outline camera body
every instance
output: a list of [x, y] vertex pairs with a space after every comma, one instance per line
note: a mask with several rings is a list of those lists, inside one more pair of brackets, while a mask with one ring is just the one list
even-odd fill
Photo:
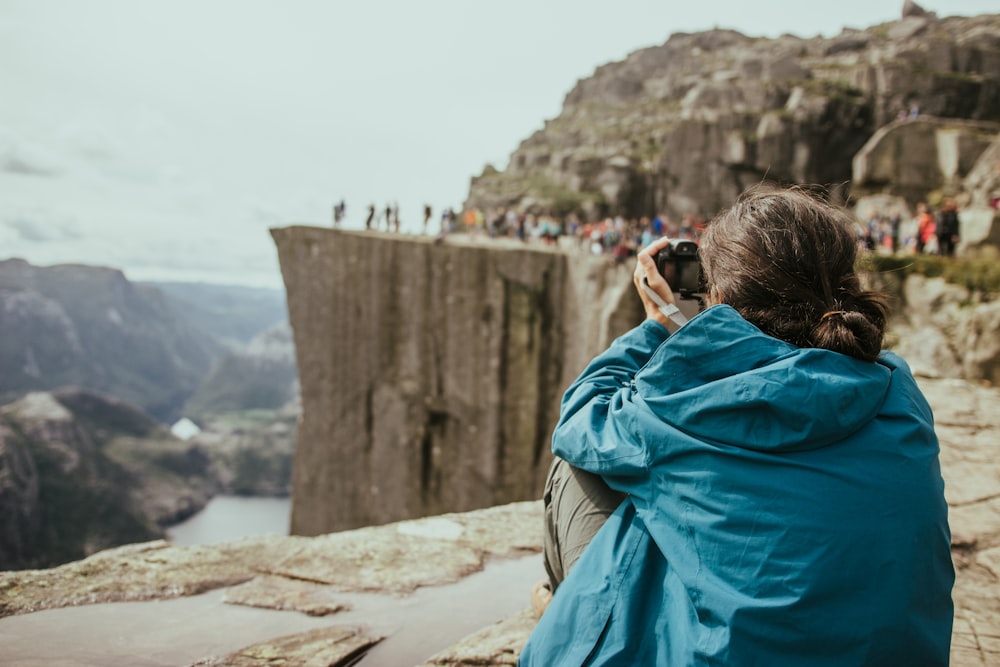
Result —
[[674, 292], [680, 294], [681, 298], [690, 299], [698, 299], [699, 295], [704, 293], [704, 280], [699, 255], [699, 247], [693, 240], [671, 238], [669, 244], [659, 251], [655, 257], [656, 268], [666, 280]]

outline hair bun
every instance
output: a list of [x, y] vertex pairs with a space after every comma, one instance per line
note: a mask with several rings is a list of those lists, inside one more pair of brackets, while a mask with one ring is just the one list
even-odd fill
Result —
[[813, 331], [812, 341], [815, 346], [845, 354], [861, 360], [874, 361], [880, 352], [883, 332], [882, 328], [867, 315], [859, 311], [830, 310], [823, 314], [819, 319]]

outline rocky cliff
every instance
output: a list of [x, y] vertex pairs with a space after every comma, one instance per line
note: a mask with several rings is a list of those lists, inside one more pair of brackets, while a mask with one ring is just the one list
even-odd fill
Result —
[[[901, 20], [860, 30], [847, 30], [832, 38], [804, 39], [787, 35], [774, 39], [755, 38], [726, 30], [672, 35], [663, 45], [636, 51], [623, 60], [602, 66], [567, 93], [561, 113], [515, 149], [504, 172], [490, 167], [472, 181], [466, 206], [487, 209], [502, 207], [634, 216], [662, 213], [677, 216], [689, 213], [709, 215], [730, 204], [746, 187], [762, 180], [833, 185], [847, 201], [854, 156], [877, 131], [912, 110], [922, 117], [1000, 122], [1000, 15], [939, 18], [908, 2]], [[935, 173], [909, 188], [933, 190], [941, 179]], [[928, 164], [920, 161], [909, 166], [916, 171]]]
[[[292, 533], [308, 535], [452, 511], [462, 511], [537, 497], [550, 459], [549, 442], [563, 390], [612, 338], [638, 323], [642, 315], [628, 268], [581, 252], [501, 240], [481, 242], [453, 235], [440, 243], [421, 237], [300, 227], [273, 230], [286, 287], [302, 388], [302, 409], [294, 467]], [[896, 298], [889, 340], [921, 375], [1000, 384], [1000, 313], [994, 295], [914, 274], [904, 279], [892, 271], [871, 278]]]
[[139, 410], [119, 400], [79, 390], [61, 390], [53, 393], [33, 392], [0, 409], [0, 569], [49, 566], [77, 559], [112, 546], [162, 537], [162, 526], [187, 516], [203, 506], [215, 491], [215, 481], [209, 470], [210, 459], [202, 450], [174, 439], [166, 429]]
[[287, 291], [302, 390], [302, 410], [294, 472], [292, 532], [308, 535], [449, 511], [459, 511], [537, 497], [550, 458], [549, 439], [563, 391], [597, 349], [639, 317], [639, 304], [624, 269], [616, 270], [604, 259], [526, 247], [471, 243], [451, 238], [440, 244], [426, 238], [299, 227], [272, 230]]

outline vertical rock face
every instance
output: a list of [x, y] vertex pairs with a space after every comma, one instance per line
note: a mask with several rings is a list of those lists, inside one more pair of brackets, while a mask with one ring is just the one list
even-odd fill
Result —
[[970, 176], [989, 147], [997, 140], [1000, 123], [925, 118], [893, 122], [875, 133], [853, 159], [853, 195], [859, 197], [876, 192], [888, 192], [902, 197], [911, 209], [935, 191], [955, 194], [963, 189], [965, 179]]
[[549, 460], [549, 438], [557, 416], [562, 391], [601, 345], [638, 320], [641, 314], [626, 269], [608, 267], [606, 258], [570, 262], [563, 252], [469, 243], [299, 227], [271, 230], [278, 249], [295, 340], [303, 398], [293, 482], [292, 533], [308, 535], [451, 511], [460, 511], [538, 497]]

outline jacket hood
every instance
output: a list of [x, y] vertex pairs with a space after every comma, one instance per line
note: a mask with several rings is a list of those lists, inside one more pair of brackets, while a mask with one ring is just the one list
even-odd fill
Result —
[[821, 447], [844, 438], [860, 429], [875, 417], [889, 390], [892, 370], [883, 363], [861, 361], [830, 350], [800, 348], [767, 335], [741, 317], [731, 306], [719, 305], [706, 309], [664, 342], [633, 380], [639, 397], [661, 420], [703, 441], [757, 450], [800, 450]]

